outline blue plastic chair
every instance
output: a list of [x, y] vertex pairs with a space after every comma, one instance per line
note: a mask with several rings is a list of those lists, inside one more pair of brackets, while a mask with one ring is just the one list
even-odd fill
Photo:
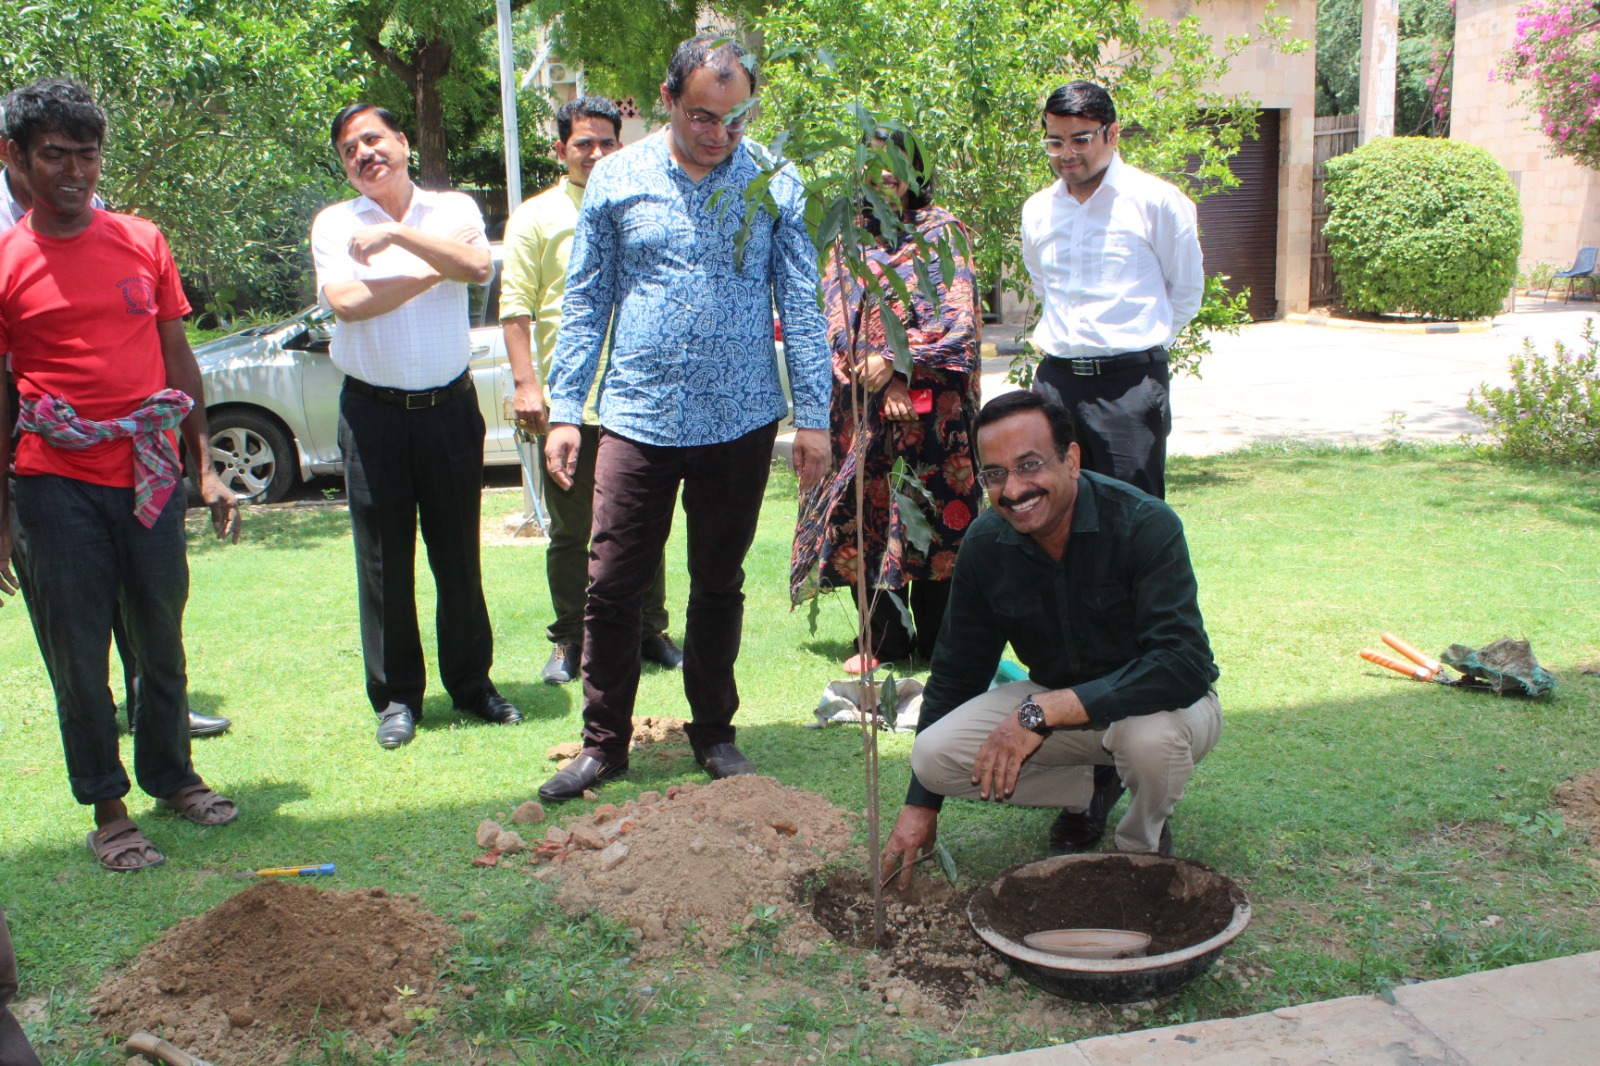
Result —
[[1575, 280], [1586, 277], [1591, 283], [1591, 297], [1595, 299], [1597, 279], [1595, 273], [1598, 259], [1600, 259], [1600, 248], [1588, 247], [1579, 249], [1576, 259], [1572, 267], [1565, 271], [1554, 274], [1554, 279], [1566, 279], [1570, 282], [1563, 303], [1569, 302]]

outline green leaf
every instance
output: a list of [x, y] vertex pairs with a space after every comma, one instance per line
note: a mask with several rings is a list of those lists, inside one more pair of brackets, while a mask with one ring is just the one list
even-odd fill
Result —
[[955, 861], [953, 857], [942, 841], [936, 840], [934, 844], [934, 854], [941, 871], [951, 885], [956, 885], [958, 873]]
[[880, 686], [879, 715], [891, 731], [895, 726], [898, 715], [897, 682], [894, 673], [890, 671]]
[[891, 498], [896, 507], [907, 539], [921, 552], [925, 554], [930, 550], [934, 534], [931, 524], [915, 500], [905, 494], [898, 488], [891, 488]]
[[[909, 380], [913, 367], [913, 359], [905, 326], [884, 300], [881, 304], [881, 318], [886, 338], [894, 354], [893, 360], [896, 372], [905, 375]], [[887, 276], [898, 277], [892, 272], [888, 272]]]

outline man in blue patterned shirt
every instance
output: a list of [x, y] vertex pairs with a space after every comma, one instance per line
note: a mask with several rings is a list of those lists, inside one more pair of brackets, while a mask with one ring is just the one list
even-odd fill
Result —
[[576, 468], [583, 405], [598, 372], [608, 327], [615, 328], [601, 399], [589, 589], [581, 667], [585, 697], [582, 753], [538, 790], [545, 801], [562, 801], [626, 770], [640, 666], [641, 605], [669, 534], [680, 483], [687, 526], [690, 585], [684, 643], [683, 681], [693, 720], [686, 728], [698, 761], [714, 779], [754, 771], [735, 745], [732, 718], [739, 702], [733, 673], [742, 633], [744, 558], [754, 538], [779, 417], [786, 411], [771, 326], [774, 306], [783, 325], [796, 431], [792, 462], [804, 489], [819, 480], [830, 463], [827, 433], [831, 372], [818, 293], [817, 255], [803, 220], [803, 187], [790, 172], [779, 172], [768, 186], [777, 213], [758, 212], [741, 257], [734, 250], [747, 187], [763, 172], [741, 139], [753, 112], [757, 68], [739, 45], [709, 34], [683, 42], [672, 57], [661, 93], [669, 127], [597, 163], [589, 179], [570, 256], [561, 328], [552, 362], [546, 462], [550, 475], [565, 488]]

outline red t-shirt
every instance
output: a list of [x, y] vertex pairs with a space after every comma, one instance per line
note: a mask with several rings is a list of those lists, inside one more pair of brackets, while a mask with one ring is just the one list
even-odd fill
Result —
[[[0, 235], [0, 352], [11, 352], [12, 370], [23, 398], [36, 400], [44, 394], [66, 399], [83, 419], [100, 420], [126, 416], [167, 384], [157, 325], [190, 312], [168, 244], [155, 225], [141, 218], [97, 210], [88, 228], [70, 240], [36, 234], [26, 220]], [[82, 450], [55, 448], [36, 433], [22, 433], [15, 447], [14, 468], [18, 474], [55, 474], [115, 488], [134, 485], [134, 454], [131, 439], [106, 441]]]

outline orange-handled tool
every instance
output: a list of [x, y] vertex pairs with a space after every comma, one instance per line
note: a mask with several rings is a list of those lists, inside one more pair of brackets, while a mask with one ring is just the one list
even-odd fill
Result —
[[1382, 641], [1387, 645], [1426, 670], [1431, 675], [1442, 675], [1442, 663], [1428, 656], [1390, 632], [1386, 632], [1382, 634]]
[[1419, 681], [1434, 681], [1434, 675], [1423, 666], [1396, 659], [1371, 649], [1363, 648], [1359, 653], [1362, 658], [1373, 663], [1413, 678]]

